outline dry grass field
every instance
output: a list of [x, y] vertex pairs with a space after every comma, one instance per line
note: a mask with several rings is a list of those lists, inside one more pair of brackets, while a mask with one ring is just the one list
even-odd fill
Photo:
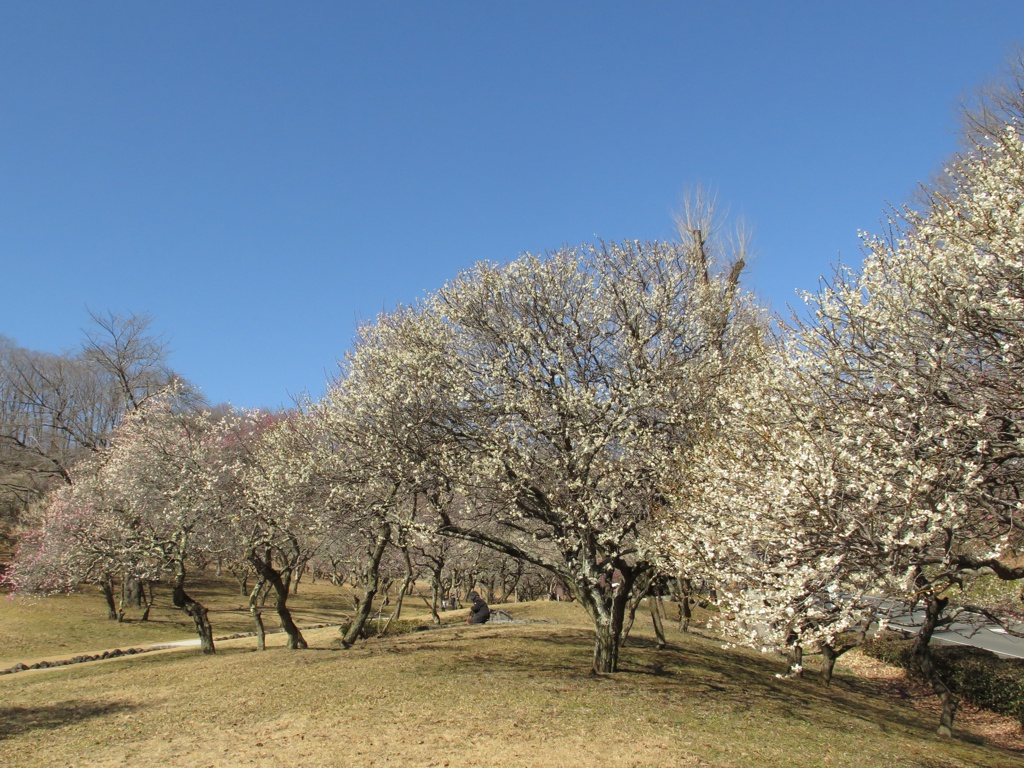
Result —
[[[128, 610], [125, 623], [106, 620], [107, 608], [97, 589], [86, 588], [77, 593], [43, 598], [14, 599], [0, 593], [0, 669], [8, 668], [13, 664], [68, 657], [86, 652], [196, 638], [191, 620], [182, 612], [173, 608], [168, 588], [158, 586], [149, 621], [138, 621], [140, 610]], [[253, 622], [247, 608], [247, 599], [231, 579], [199, 580], [190, 591], [208, 607], [215, 637], [252, 631]], [[309, 584], [304, 581], [288, 603], [301, 626], [340, 621], [353, 610], [350, 593], [323, 582]], [[268, 630], [278, 627], [276, 615], [268, 605], [264, 610], [264, 620]], [[419, 610], [412, 602], [408, 602], [413, 611]]]
[[[934, 736], [935, 714], [915, 707], [891, 682], [842, 672], [831, 689], [820, 688], [814, 680], [777, 680], [785, 665], [777, 658], [722, 647], [720, 640], [670, 631], [670, 648], [656, 651], [646, 626], [638, 626], [622, 656], [622, 672], [597, 678], [587, 673], [593, 638], [577, 605], [531, 602], [507, 607], [514, 618], [528, 622], [469, 627], [456, 623], [439, 629], [371, 640], [341, 651], [335, 628], [308, 631], [309, 651], [286, 651], [281, 635], [271, 636], [269, 650], [259, 654], [250, 638], [219, 642], [218, 653], [210, 658], [190, 649], [0, 676], [0, 766], [1024, 766], [1024, 752], [996, 745], [975, 730], [950, 741]], [[103, 621], [103, 611], [95, 595], [65, 597], [64, 612], [45, 601], [28, 610], [28, 617], [48, 610], [52, 627], [74, 614], [74, 601], [94, 612], [84, 623], [95, 627], [91, 635], [63, 637], [64, 648], [77, 652], [125, 646], [189, 635], [169, 619], [150, 635], [139, 634], [139, 627]], [[0, 650], [3, 659], [60, 658], [31, 636], [47, 621], [37, 615], [33, 624], [22, 611], [29, 609], [5, 603], [0, 614], [3, 644], [22, 639], [21, 651]], [[342, 613], [346, 601], [329, 604], [335, 589], [302, 588], [295, 604], [303, 621], [321, 621]], [[240, 615], [238, 625], [215, 620], [216, 633], [249, 629]], [[232, 596], [221, 593], [221, 617], [227, 619]], [[132, 637], [105, 642], [124, 632]]]

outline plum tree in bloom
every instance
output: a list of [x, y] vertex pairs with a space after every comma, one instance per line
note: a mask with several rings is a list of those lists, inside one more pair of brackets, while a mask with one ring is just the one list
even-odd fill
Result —
[[957, 702], [934, 673], [928, 653], [929, 637], [946, 604], [948, 587], [984, 571], [1008, 580], [1024, 578], [1024, 567], [1015, 564], [1022, 543], [1021, 496], [1024, 464], [1024, 152], [1017, 123], [956, 164], [951, 191], [934, 195], [929, 216], [905, 213], [898, 241], [869, 239], [870, 252], [859, 287], [869, 298], [854, 305], [848, 292], [821, 308], [856, 307], [850, 318], [875, 325], [870, 347], [858, 347], [857, 364], [870, 367], [886, 397], [874, 396], [872, 417], [886, 425], [906, 464], [903, 485], [915, 487], [918, 500], [908, 527], [913, 531], [897, 554], [928, 614], [914, 649], [918, 663], [944, 702], [941, 732], [950, 731]]
[[[381, 571], [388, 550], [401, 536], [406, 514], [404, 507], [411, 499], [408, 466], [382, 449], [382, 434], [393, 429], [388, 439], [403, 439], [408, 433], [405, 419], [395, 419], [395, 411], [387, 409], [388, 404], [356, 386], [353, 377], [343, 376], [335, 381], [324, 398], [313, 411], [318, 427], [323, 432], [322, 449], [315, 460], [314, 474], [325, 479], [335, 542], [341, 560], [346, 560], [363, 589], [355, 615], [342, 638], [342, 644], [348, 648], [361, 637], [373, 607], [373, 601], [382, 585]], [[390, 383], [382, 378], [380, 386], [385, 387]]]
[[262, 627], [255, 598], [264, 583], [270, 583], [275, 595], [275, 608], [288, 638], [288, 648], [305, 649], [306, 643], [287, 606], [292, 581], [298, 577], [308, 561], [332, 538], [337, 538], [335, 506], [332, 502], [333, 487], [328, 472], [332, 462], [324, 463], [327, 446], [319, 419], [308, 409], [298, 409], [289, 413], [276, 415], [252, 413], [239, 420], [232, 434], [230, 449], [236, 460], [235, 466], [225, 469], [225, 481], [230, 483], [230, 475], [235, 473], [236, 489], [225, 488], [228, 494], [238, 494], [232, 503], [231, 526], [247, 560], [260, 578], [250, 598], [250, 606], [257, 621], [262, 647]]
[[726, 393], [704, 450], [679, 466], [670, 494], [673, 502], [664, 515], [666, 526], [656, 535], [669, 561], [676, 570], [713, 582], [720, 610], [714, 618], [727, 635], [754, 647], [790, 650], [798, 658], [804, 646], [817, 645], [826, 658], [822, 678], [827, 685], [836, 655], [849, 644], [838, 645], [835, 637], [873, 618], [876, 604], [867, 594], [878, 590], [886, 572], [886, 552], [873, 528], [877, 515], [869, 498], [882, 503], [882, 497], [864, 493], [865, 478], [876, 475], [880, 452], [850, 451], [841, 436], [851, 430], [863, 435], [859, 412], [841, 409], [803, 378], [808, 360], [797, 351], [777, 348]]
[[633, 587], [653, 572], [644, 537], [653, 512], [665, 503], [661, 483], [674, 455], [694, 449], [721, 380], [742, 365], [748, 346], [761, 332], [756, 316], [738, 289], [742, 252], [726, 257], [717, 272], [702, 234], [692, 232], [693, 240], [683, 245], [633, 243], [564, 250], [546, 257], [527, 255], [503, 267], [482, 264], [460, 276], [418, 307], [383, 317], [365, 331], [349, 363], [345, 385], [370, 419], [365, 438], [408, 488], [430, 502], [441, 533], [477, 542], [550, 571], [569, 583], [595, 623], [594, 671], [616, 670], [624, 616]]
[[133, 517], [135, 536], [150, 562], [162, 572], [170, 574], [173, 604], [193, 619], [204, 653], [214, 653], [214, 644], [207, 609], [185, 590], [189, 565], [198, 552], [211, 552], [215, 531], [222, 521], [225, 510], [225, 499], [219, 488], [222, 450], [232, 426], [231, 420], [180, 408], [176, 390], [172, 388], [125, 417], [106, 450], [107, 455], [98, 479], [111, 506]]
[[777, 585], [806, 572], [774, 605], [798, 611], [804, 583], [821, 579], [836, 591], [856, 595], [873, 586], [922, 604], [927, 617], [913, 647], [917, 663], [944, 703], [940, 732], [950, 734], [957, 700], [934, 672], [927, 643], [949, 601], [950, 589], [986, 572], [1008, 581], [1024, 577], [1019, 561], [1022, 536], [1021, 486], [1024, 467], [1024, 148], [1015, 124], [957, 163], [948, 186], [933, 194], [927, 215], [906, 211], [891, 221], [894, 236], [865, 239], [867, 253], [861, 273], [843, 272], [811, 299], [813, 318], [795, 323], [786, 342], [785, 381], [770, 388], [770, 400], [736, 402], [749, 419], [744, 438], [718, 447], [720, 482], [750, 463], [749, 482], [723, 482], [722, 489], [740, 491], [735, 499], [712, 489], [695, 506], [706, 503], [702, 516], [734, 531], [728, 539], [747, 554], [759, 550], [776, 558], [791, 552]]
[[[91, 580], [107, 586], [115, 572], [141, 578], [171, 577], [173, 604], [193, 618], [204, 652], [214, 652], [212, 633], [205, 607], [191, 597], [185, 589], [188, 564], [199, 551], [210, 552], [210, 538], [222, 516], [223, 502], [218, 485], [222, 467], [219, 456], [230, 421], [192, 410], [176, 387], [152, 396], [137, 409], [126, 415], [106, 446], [75, 468], [71, 485], [53, 490], [40, 507], [38, 526], [25, 537], [10, 578], [21, 589], [68, 589]], [[108, 586], [108, 604], [114, 609]]]
[[17, 592], [45, 594], [70, 591], [81, 584], [98, 584], [103, 591], [110, 619], [120, 618], [114, 596], [115, 577], [146, 579], [155, 576], [132, 516], [112, 504], [105, 493], [101, 478], [105, 455], [99, 453], [81, 461], [71, 471], [72, 484], [58, 486], [32, 508], [26, 520], [27, 530], [21, 537], [16, 557], [3, 581]]

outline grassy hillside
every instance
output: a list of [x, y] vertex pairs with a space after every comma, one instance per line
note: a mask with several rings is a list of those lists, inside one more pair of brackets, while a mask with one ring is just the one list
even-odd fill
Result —
[[585, 615], [573, 604], [534, 603], [510, 606], [511, 614], [534, 623], [472, 627], [459, 625], [366, 642], [350, 650], [339, 650], [334, 628], [308, 631], [311, 650], [291, 653], [278, 645], [258, 654], [249, 639], [221, 642], [216, 657], [204, 657], [193, 651], [168, 652], [0, 677], [0, 765], [351, 766], [381, 765], [608, 766], [1021, 766], [1024, 754], [987, 745], [978, 738], [948, 740], [934, 736], [935, 717], [883, 693], [874, 682], [844, 674], [826, 691], [811, 680], [776, 680], [784, 665], [773, 657], [722, 648], [720, 642], [694, 634], [670, 634], [671, 648], [658, 652], [642, 625], [623, 653], [623, 672], [598, 678], [587, 673], [593, 643]]

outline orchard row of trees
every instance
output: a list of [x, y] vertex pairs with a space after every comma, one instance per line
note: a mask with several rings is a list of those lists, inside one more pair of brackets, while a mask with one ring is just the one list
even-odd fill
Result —
[[[385, 314], [364, 328], [325, 397], [281, 414], [199, 411], [179, 382], [141, 401], [125, 383], [118, 427], [69, 470], [40, 507], [37, 529], [26, 535], [10, 577], [19, 587], [64, 588], [121, 574], [140, 580], [169, 577], [176, 605], [192, 616], [206, 651], [214, 650], [206, 611], [186, 590], [190, 567], [213, 557], [245, 565], [275, 594], [277, 611], [293, 649], [305, 644], [286, 607], [290, 583], [314, 560], [357, 575], [364, 595], [344, 643], [360, 636], [388, 558], [399, 564], [407, 591], [415, 577], [428, 573], [436, 602], [454, 562], [461, 568], [482, 546], [516, 579], [545, 572], [568, 586], [595, 623], [594, 672], [616, 672], [624, 630], [640, 598], [668, 578], [713, 585], [720, 623], [735, 639], [768, 649], [820, 649], [827, 665], [877, 618], [882, 597], [921, 604], [927, 616], [913, 653], [943, 702], [942, 731], [949, 733], [957, 702], [930, 665], [928, 644], [953, 595], [980, 579], [1021, 580], [1024, 365], [1024, 150], [1020, 114], [1010, 111], [932, 189], [923, 212], [894, 212], [885, 238], [866, 237], [863, 269], [843, 270], [808, 299], [810, 313], [774, 326], [741, 284], [746, 240], [721, 231], [709, 201], [697, 198], [681, 218], [679, 243], [604, 243], [472, 268], [417, 304]], [[992, 615], [993, 606], [963, 606]]]
[[113, 608], [113, 577], [147, 580], [169, 575], [176, 605], [192, 615], [206, 651], [213, 648], [207, 613], [185, 589], [190, 562], [212, 557], [244, 562], [275, 591], [281, 621], [295, 648], [304, 644], [287, 611], [288, 582], [316, 555], [358, 556], [365, 594], [345, 642], [358, 637], [379, 585], [379, 565], [392, 546], [410, 563], [412, 547], [434, 565], [435, 594], [450, 553], [482, 545], [515, 562], [518, 573], [545, 570], [567, 584], [592, 615], [598, 632], [594, 667], [615, 670], [625, 611], [636, 584], [648, 584], [657, 573], [642, 536], [654, 510], [666, 504], [660, 479], [667, 457], [691, 441], [714, 411], [714, 380], [727, 374], [761, 332], [755, 308], [737, 291], [742, 255], [717, 270], [708, 244], [698, 232], [692, 244], [638, 244], [571, 250], [547, 258], [525, 257], [503, 268], [481, 264], [420, 305], [388, 315], [363, 329], [355, 349], [325, 398], [284, 414], [196, 412], [174, 386], [126, 415], [106, 444], [82, 459], [41, 508], [39, 526], [25, 536], [11, 577], [19, 586], [60, 590], [88, 580], [103, 585]]
[[360, 636], [381, 583], [401, 582], [396, 613], [417, 578], [425, 577], [433, 585], [431, 607], [436, 621], [440, 600], [482, 585], [490, 594], [538, 596], [551, 586], [538, 572], [506, 558], [482, 557], [479, 549], [429, 536], [413, 528], [415, 512], [393, 487], [372, 482], [339, 440], [346, 436], [332, 429], [323, 409], [273, 414], [220, 409], [215, 413], [197, 408], [188, 390], [176, 383], [125, 416], [102, 448], [80, 459], [69, 472], [70, 481], [51, 490], [36, 509], [35, 525], [22, 534], [19, 551], [6, 580], [21, 590], [60, 592], [84, 583], [99, 584], [106, 597], [111, 618], [119, 618], [125, 606], [117, 604], [115, 584], [137, 585], [142, 600], [153, 600], [144, 586], [167, 580], [174, 604], [193, 619], [204, 652], [215, 652], [207, 609], [188, 592], [188, 577], [215, 562], [236, 574], [245, 587], [262, 646], [261, 596], [270, 593], [292, 649], [306, 646], [286, 604], [293, 587], [305, 572], [340, 583], [362, 584], [356, 619], [344, 639], [349, 644]]

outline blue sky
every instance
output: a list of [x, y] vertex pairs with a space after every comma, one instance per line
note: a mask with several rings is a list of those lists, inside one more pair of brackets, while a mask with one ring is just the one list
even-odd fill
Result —
[[957, 100], [998, 73], [1013, 45], [1024, 43], [1024, 2], [572, 2], [30, 3], [0, 0], [0, 332], [26, 347], [57, 352], [77, 345], [88, 311], [149, 312], [174, 349], [171, 363], [211, 399], [248, 407], [281, 405], [305, 389], [317, 395], [350, 344], [357, 323], [426, 294], [480, 259], [498, 261], [597, 239], [668, 239], [684, 191], [701, 183], [753, 228], [755, 257], [746, 285], [781, 310], [836, 262], [859, 263], [858, 230], [877, 231], [887, 203], [901, 203], [956, 150]]

